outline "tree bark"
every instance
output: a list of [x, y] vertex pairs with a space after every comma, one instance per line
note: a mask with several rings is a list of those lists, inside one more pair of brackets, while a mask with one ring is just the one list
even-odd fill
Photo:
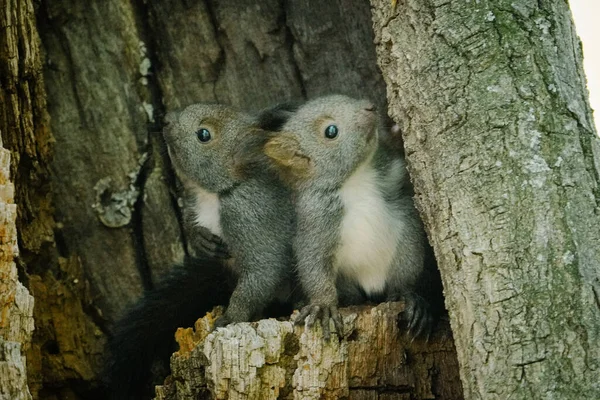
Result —
[[466, 399], [600, 398], [600, 301], [600, 141], [594, 130], [581, 63], [581, 46], [575, 32], [567, 2], [558, 0], [532, 2], [527, 0], [459, 2], [399, 0], [395, 12], [385, 0], [372, 0], [378, 60], [386, 82], [391, 116], [402, 125], [411, 176], [415, 183], [416, 197], [439, 263], [459, 359]]
[[[22, 222], [30, 217], [39, 204], [34, 194], [36, 190], [26, 191], [21, 184], [25, 175], [34, 188], [39, 182], [39, 164], [35, 163], [39, 154], [45, 154], [45, 140], [38, 148], [35, 142], [35, 122], [45, 117], [45, 97], [36, 98], [37, 91], [44, 86], [39, 79], [39, 51], [32, 4], [26, 2], [20, 8], [16, 2], [8, 1], [0, 9], [0, 135], [0, 228], [2, 233], [0, 239], [0, 399], [31, 399], [26, 368], [31, 366], [31, 358], [27, 361], [27, 351], [31, 349], [32, 334], [34, 327], [34, 299], [20, 281], [15, 259], [19, 254], [18, 238], [24, 247], [39, 248], [40, 240], [48, 231], [41, 220], [34, 229], [20, 231], [17, 238], [17, 224], [24, 226]], [[29, 168], [17, 169], [22, 160]], [[18, 148], [22, 151], [12, 153], [6, 148]], [[15, 196], [20, 200], [21, 208], [14, 204]]]
[[447, 320], [427, 344], [422, 341], [411, 342], [398, 328], [397, 319], [403, 308], [402, 303], [384, 303], [377, 306], [365, 306], [343, 309], [345, 332], [340, 341], [335, 334], [330, 342], [324, 342], [320, 326], [310, 330], [294, 326], [291, 321], [263, 320], [256, 323], [235, 324], [208, 334], [215, 316], [210, 314], [196, 322], [195, 329], [179, 329], [176, 336], [180, 349], [171, 359], [172, 375], [165, 380], [165, 385], [157, 387], [157, 400], [194, 399], [328, 399], [347, 398], [355, 400], [382, 399], [462, 399], [462, 390], [458, 374], [458, 366]]
[[[18, 254], [16, 223], [17, 210], [14, 201], [14, 187], [10, 179], [10, 152], [0, 145], [0, 228], [2, 233], [0, 239], [0, 398], [20, 400], [31, 399], [27, 383], [26, 360], [25, 352], [30, 343], [34, 326], [33, 319], [33, 298], [18, 279], [17, 269], [14, 259]], [[2, 94], [3, 101], [5, 93]]]
[[[29, 338], [34, 323], [29, 319], [33, 303], [26, 291], [16, 280], [17, 274], [7, 261], [6, 280], [1, 281], [9, 286], [0, 291], [4, 297], [0, 303], [7, 313], [3, 317], [18, 319], [5, 325], [13, 337], [8, 343], [12, 343], [13, 355], [18, 354], [16, 342], [22, 343], [21, 351], [27, 350], [27, 380], [32, 398], [36, 398], [44, 386], [53, 388], [45, 391], [46, 395], [72, 396], [72, 391], [65, 382], [78, 387], [79, 393], [85, 393], [99, 365], [102, 336], [88, 312], [93, 308], [77, 256], [59, 257], [63, 239], [54, 235], [56, 226], [53, 215], [52, 188], [49, 179], [54, 138], [50, 130], [43, 76], [43, 65], [33, 1], [4, 1], [0, 11], [0, 131], [4, 145], [10, 151], [10, 170], [14, 185], [15, 200], [17, 204], [16, 222], [19, 248], [18, 275], [36, 300], [33, 316], [36, 328], [29, 346]], [[22, 369], [19, 376], [0, 374], [8, 379], [18, 378], [20, 387], [7, 398], [23, 398], [28, 394]], [[7, 215], [5, 231], [10, 243], [8, 233], [14, 233], [11, 216]], [[6, 250], [6, 261], [17, 252]], [[22, 328], [21, 334], [16, 329], [20, 317]], [[2, 382], [2, 389], [12, 387]], [[5, 210], [10, 211], [14, 207], [9, 205]], [[9, 157], [5, 155], [2, 161], [7, 161]], [[7, 196], [11, 186], [7, 184]], [[24, 361], [19, 368], [24, 368]]]

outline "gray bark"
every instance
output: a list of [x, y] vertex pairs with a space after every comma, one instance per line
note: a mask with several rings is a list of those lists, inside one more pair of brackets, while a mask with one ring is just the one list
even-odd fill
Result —
[[394, 12], [385, 0], [372, 0], [378, 60], [386, 81], [391, 117], [403, 125], [405, 145], [417, 200], [440, 265], [466, 398], [505, 399], [561, 398], [566, 399], [600, 398], [600, 300], [600, 141], [594, 129], [581, 62], [581, 46], [575, 32], [567, 2], [558, 0], [532, 2], [526, 0], [461, 2], [400, 0]]

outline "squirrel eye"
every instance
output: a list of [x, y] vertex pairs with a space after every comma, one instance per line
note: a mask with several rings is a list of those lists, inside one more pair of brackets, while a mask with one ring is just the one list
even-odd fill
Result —
[[331, 125], [327, 126], [324, 133], [326, 138], [331, 139], [333, 139], [337, 137], [338, 133], [338, 127], [335, 125]]
[[196, 132], [197, 138], [198, 136], [199, 141], [205, 143], [210, 141], [211, 140], [211, 136], [210, 132], [206, 129], [205, 128], [201, 128]]

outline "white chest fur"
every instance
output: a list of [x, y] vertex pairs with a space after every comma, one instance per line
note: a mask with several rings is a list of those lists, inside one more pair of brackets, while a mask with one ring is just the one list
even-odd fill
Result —
[[194, 188], [195, 202], [194, 210], [195, 216], [195, 222], [199, 225], [209, 229], [214, 235], [222, 236], [222, 232], [220, 220], [220, 201], [217, 194], [209, 192], [199, 187]]
[[346, 182], [340, 190], [339, 195], [344, 207], [344, 214], [341, 225], [341, 232], [340, 243], [335, 256], [335, 266], [340, 273], [356, 280], [367, 294], [381, 293], [385, 288], [387, 277], [395, 257], [398, 245], [398, 238], [402, 230], [401, 221], [393, 208], [385, 202], [376, 182], [378, 178], [376, 172], [367, 162], [360, 167]]

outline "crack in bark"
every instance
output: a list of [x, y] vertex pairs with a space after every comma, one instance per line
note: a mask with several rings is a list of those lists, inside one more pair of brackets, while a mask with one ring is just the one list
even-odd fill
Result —
[[598, 290], [592, 285], [591, 287], [595, 302], [596, 307], [600, 310], [600, 297], [598, 293]]
[[288, 23], [287, 16], [288, 12], [287, 7], [287, 0], [279, 0], [282, 13], [282, 19], [281, 23], [285, 32], [285, 46], [288, 51], [290, 59], [292, 62], [293, 70], [297, 80], [300, 87], [302, 97], [305, 99], [307, 98], [307, 93], [305, 84], [300, 67], [295, 57], [294, 52], [294, 45], [298, 42], [293, 33]]
[[134, 184], [138, 189], [138, 196], [134, 204], [131, 223], [133, 244], [135, 249], [136, 261], [143, 285], [146, 290], [150, 289], [154, 286], [152, 280], [152, 272], [147, 259], [147, 252], [144, 242], [144, 233], [143, 208], [145, 204], [146, 183], [154, 165], [152, 161], [158, 150], [154, 148], [152, 137], [153, 132], [159, 131], [164, 113], [164, 108], [162, 104], [162, 94], [156, 79], [156, 66], [158, 62], [155, 50], [155, 37], [149, 24], [149, 9], [143, 0], [136, 0], [131, 4], [134, 9], [135, 21], [139, 38], [145, 44], [146, 50], [145, 56], [151, 60], [149, 73], [146, 77], [150, 100], [154, 113], [154, 121], [147, 121], [147, 135], [145, 151], [149, 156], [140, 167], [139, 173]]
[[[133, 185], [138, 188], [138, 196], [133, 206], [132, 214], [130, 223], [132, 228], [132, 239], [136, 257], [136, 263], [143, 285], [146, 290], [151, 289], [153, 286], [150, 267], [146, 255], [146, 251], [144, 243], [144, 237], [142, 209], [144, 207], [145, 187], [147, 180], [151, 172], [151, 166], [150, 157], [148, 157], [140, 167], [139, 173]], [[152, 151], [150, 143], [148, 145], [148, 151]]]
[[362, 386], [358, 385], [349, 387], [349, 392], [356, 391], [365, 391], [372, 392], [376, 393], [380, 395], [385, 394], [394, 394], [396, 395], [404, 393], [413, 393], [415, 389], [410, 386], [406, 385], [400, 385], [396, 386], [390, 385], [384, 385]]
[[219, 29], [219, 25], [217, 16], [215, 10], [215, 5], [212, 0], [205, 0], [206, 8], [212, 25], [214, 30], [215, 41], [219, 48], [219, 54], [214, 64], [217, 69], [216, 77], [213, 84], [213, 96], [216, 102], [220, 103], [219, 97], [217, 93], [217, 85], [221, 77], [222, 72], [225, 70], [226, 60], [226, 54], [225, 47], [221, 41], [222, 36], [226, 36], [226, 34], [221, 35]]
[[68, 44], [69, 42], [68, 38], [64, 31], [51, 22], [53, 21], [49, 16], [46, 7], [40, 7], [41, 11], [37, 14], [41, 17], [39, 25], [44, 25], [55, 34], [68, 62], [67, 64], [68, 68], [68, 74], [72, 77], [71, 81], [71, 88], [75, 102], [76, 102], [79, 119], [82, 123], [84, 129], [90, 130], [84, 110], [85, 108], [82, 102], [77, 87], [78, 77], [77, 70], [74, 66], [74, 60]]

